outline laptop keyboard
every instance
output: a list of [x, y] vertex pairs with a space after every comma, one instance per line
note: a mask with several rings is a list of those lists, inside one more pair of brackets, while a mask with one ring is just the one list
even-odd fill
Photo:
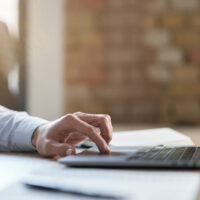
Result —
[[196, 169], [200, 169], [200, 146], [176, 147], [166, 147], [162, 146], [150, 147], [115, 147], [111, 146], [111, 155], [99, 155], [98, 151], [97, 149], [89, 150], [95, 152], [95, 154], [87, 154], [89, 153], [78, 155], [72, 156], [68, 156], [60, 159], [59, 161], [66, 164], [70, 166], [99, 167], [129, 167], [138, 168], [142, 167], [147, 168], [169, 168]]
[[127, 157], [126, 160], [130, 161], [137, 160], [143, 160], [162, 161], [186, 161], [195, 162], [200, 161], [200, 147], [178, 147], [170, 148], [160, 147], [156, 147], [152, 148], [150, 147], [148, 148], [144, 148], [135, 153], [134, 154]]

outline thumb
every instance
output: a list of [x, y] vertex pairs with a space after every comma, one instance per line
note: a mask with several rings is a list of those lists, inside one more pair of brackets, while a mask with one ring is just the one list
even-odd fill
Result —
[[51, 141], [48, 146], [46, 150], [47, 156], [53, 157], [55, 156], [59, 156], [63, 157], [64, 156], [71, 155], [75, 154], [75, 150], [74, 147], [68, 144], [64, 143], [59, 143], [55, 141]]

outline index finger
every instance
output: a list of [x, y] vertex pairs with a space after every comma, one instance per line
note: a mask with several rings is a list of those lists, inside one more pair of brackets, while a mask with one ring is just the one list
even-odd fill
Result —
[[[106, 154], [110, 152], [110, 151], [106, 142], [98, 133], [95, 128], [95, 127], [83, 121], [76, 116], [74, 115], [70, 115], [70, 119], [72, 122], [70, 123], [74, 130], [79, 132], [88, 137], [96, 144], [98, 148], [101, 153], [106, 153]], [[69, 116], [68, 119], [69, 121]]]
[[112, 137], [112, 132], [113, 130], [110, 116], [105, 114], [90, 114], [78, 112], [76, 113], [75, 113], [78, 117], [80, 119], [96, 127], [99, 127], [101, 132], [101, 134], [104, 139], [108, 144], [111, 141]]

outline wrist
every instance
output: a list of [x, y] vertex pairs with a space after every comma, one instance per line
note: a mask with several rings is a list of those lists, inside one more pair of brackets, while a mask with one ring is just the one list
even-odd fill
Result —
[[37, 127], [33, 133], [31, 141], [33, 146], [36, 147], [36, 142], [38, 137], [39, 131], [39, 127], [41, 126]]
[[39, 126], [38, 126], [33, 133], [31, 141], [33, 146], [36, 147], [37, 142], [38, 138], [41, 133], [41, 128], [45, 125], [43, 124]]

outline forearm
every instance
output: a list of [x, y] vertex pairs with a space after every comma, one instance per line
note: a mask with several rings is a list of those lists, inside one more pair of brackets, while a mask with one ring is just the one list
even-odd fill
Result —
[[29, 116], [27, 113], [23, 112], [18, 112], [7, 109], [4, 107], [0, 106], [0, 151], [35, 151], [35, 147], [33, 145], [31, 141], [33, 133], [38, 126], [42, 124], [47, 123], [47, 121], [40, 118], [34, 117]]

